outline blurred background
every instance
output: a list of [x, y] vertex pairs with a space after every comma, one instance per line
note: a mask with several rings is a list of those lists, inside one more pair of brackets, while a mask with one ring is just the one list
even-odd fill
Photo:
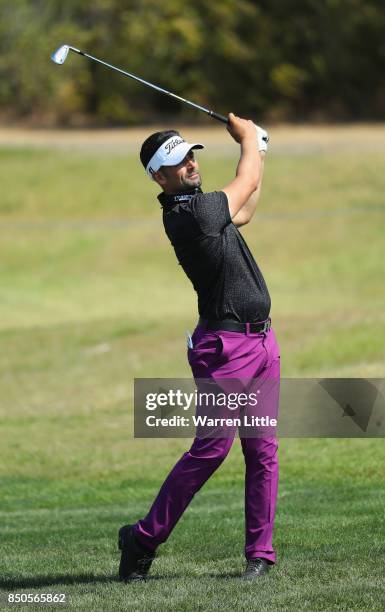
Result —
[[67, 43], [202, 104], [224, 113], [231, 109], [238, 114], [250, 115], [266, 120], [334, 120], [383, 119], [385, 111], [385, 43], [384, 39], [385, 13], [382, 0], [304, 0], [299, 2], [272, 0], [225, 0], [218, 2], [199, 0], [188, 3], [177, 0], [162, 2], [155, 0], [95, 0], [91, 2], [40, 0], [0, 0], [0, 118], [4, 120], [23, 121], [36, 125], [134, 125], [172, 116], [184, 121], [204, 121], [178, 103], [111, 73], [99, 65], [77, 57], [71, 57], [65, 68], [55, 69], [46, 61], [52, 50], [63, 43]]
[[[232, 111], [251, 118], [269, 129], [270, 139], [262, 196], [253, 221], [241, 230], [265, 276], [272, 298], [272, 318], [281, 348], [282, 374], [289, 377], [384, 377], [385, 349], [385, 79], [385, 3], [372, 0], [305, 0], [298, 2], [235, 0], [182, 2], [178, 0], [0, 1], [0, 303], [1, 533], [0, 587], [42, 592], [48, 586], [69, 593], [78, 609], [203, 609], [255, 609], [255, 593], [242, 591], [228, 572], [242, 570], [243, 514], [243, 458], [238, 442], [226, 461], [193, 502], [155, 566], [151, 590], [123, 590], [113, 581], [117, 571], [116, 532], [121, 524], [135, 521], [146, 512], [164, 477], [190, 441], [132, 439], [133, 377], [189, 377], [185, 330], [193, 331], [197, 318], [196, 297], [164, 233], [155, 185], [146, 176], [137, 156], [143, 140], [156, 129], [177, 128], [186, 138], [207, 144], [198, 157], [206, 191], [220, 189], [233, 178], [240, 151], [222, 124], [74, 54], [61, 66], [53, 65], [49, 54], [66, 42], [220, 113]], [[268, 583], [258, 588], [266, 609], [383, 609], [383, 510], [385, 447], [382, 440], [344, 439], [285, 439], [280, 442], [281, 479], [275, 542], [281, 560]]]

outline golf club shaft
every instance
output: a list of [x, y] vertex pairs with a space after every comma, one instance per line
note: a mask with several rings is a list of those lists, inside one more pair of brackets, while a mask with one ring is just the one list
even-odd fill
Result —
[[139, 77], [110, 64], [78, 49], [70, 47], [70, 50], [75, 52], [122, 74], [158, 91], [199, 110], [203, 111], [211, 117], [226, 124], [228, 123], [228, 119], [224, 116], [186, 99], [160, 87], [145, 80]]

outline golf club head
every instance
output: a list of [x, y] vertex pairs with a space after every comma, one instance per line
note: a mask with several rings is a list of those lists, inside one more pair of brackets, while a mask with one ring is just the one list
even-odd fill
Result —
[[51, 55], [51, 59], [54, 63], [59, 64], [63, 64], [65, 61], [69, 52], [70, 47], [67, 45], [62, 45]]

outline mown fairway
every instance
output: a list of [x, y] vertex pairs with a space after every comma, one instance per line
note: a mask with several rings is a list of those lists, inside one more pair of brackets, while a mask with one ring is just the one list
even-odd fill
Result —
[[[1, 525], [0, 575], [3, 592], [67, 592], [74, 610], [116, 610], [376, 610], [385, 609], [384, 566], [385, 447], [382, 440], [334, 439], [280, 440], [281, 480], [275, 538], [280, 563], [261, 584], [242, 584], [238, 577], [243, 567], [243, 461], [238, 440], [225, 463], [195, 499], [154, 564], [149, 583], [125, 586], [115, 581], [119, 557], [115, 540], [120, 524], [136, 521], [146, 512], [166, 474], [189, 444], [188, 440], [134, 440], [132, 432], [133, 377], [188, 377], [190, 373], [185, 354], [185, 329], [193, 329], [196, 319], [195, 297], [162, 230], [155, 186], [147, 180], [132, 149], [140, 144], [145, 134], [136, 133], [127, 155], [121, 147], [45, 148], [3, 146], [0, 152], [0, 273]], [[325, 143], [321, 131], [299, 131], [299, 141], [280, 140], [267, 161], [263, 196], [255, 219], [243, 231], [265, 275], [273, 300], [272, 318], [281, 345], [283, 376], [384, 377], [385, 339], [384, 281], [385, 177], [383, 170], [385, 128], [377, 127], [375, 148], [354, 129], [341, 144], [338, 131], [330, 130], [330, 143]], [[237, 157], [237, 147], [220, 145], [211, 134], [212, 148], [199, 155], [205, 190], [220, 188], [231, 178]]]

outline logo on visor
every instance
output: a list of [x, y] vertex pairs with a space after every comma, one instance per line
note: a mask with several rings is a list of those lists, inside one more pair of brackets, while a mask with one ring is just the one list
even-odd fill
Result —
[[186, 141], [182, 138], [175, 138], [165, 145], [165, 148], [167, 152], [167, 155], [169, 155], [174, 148], [178, 145]]

